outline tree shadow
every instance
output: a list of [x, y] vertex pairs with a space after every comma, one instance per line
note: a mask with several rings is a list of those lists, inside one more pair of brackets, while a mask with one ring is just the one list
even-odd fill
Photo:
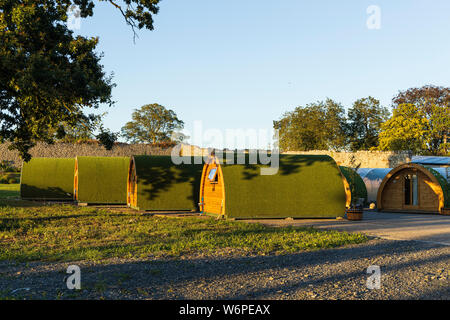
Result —
[[[331, 164], [337, 167], [332, 158], [328, 156], [318, 155], [289, 155], [279, 154], [279, 163], [277, 175], [285, 176], [299, 173], [303, 169], [323, 163], [333, 163]], [[234, 153], [234, 162], [229, 162], [225, 161], [224, 164], [226, 166], [235, 164], [243, 166], [242, 175], [242, 179], [247, 180], [255, 179], [261, 175], [261, 168], [270, 168], [272, 164], [262, 164], [263, 160], [258, 153], [257, 164], [252, 164], [251, 161], [252, 160], [249, 154], [239, 154]], [[340, 173], [337, 169], [335, 175], [340, 177]], [[239, 161], [239, 157], [241, 157], [241, 162], [245, 161], [243, 164], [238, 162]], [[275, 158], [271, 158], [271, 162], [275, 160]]]
[[25, 184], [21, 185], [20, 195], [22, 199], [27, 200], [58, 201], [56, 200], [65, 201], [74, 200], [74, 196], [72, 192], [68, 192], [59, 187], [53, 187], [41, 188]]
[[[357, 282], [359, 288], [365, 290], [366, 268], [372, 264], [380, 264], [383, 276], [387, 275], [397, 278], [397, 275], [408, 273], [412, 269], [422, 268], [435, 263], [442, 264], [450, 260], [450, 254], [443, 252], [435, 256], [419, 255], [423, 251], [439, 249], [444, 247], [437, 245], [424, 245], [418, 246], [408, 241], [385, 241], [344, 248], [302, 252], [285, 255], [214, 257], [183, 259], [162, 259], [142, 261], [129, 261], [107, 264], [93, 264], [88, 261], [79, 263], [83, 272], [83, 285], [87, 287], [101, 278], [112, 284], [109, 289], [120, 289], [121, 287], [133, 292], [140, 287], [148, 290], [150, 298], [168, 298], [168, 288], [178, 291], [176, 299], [184, 299], [183, 294], [189, 293], [189, 297], [195, 296], [195, 290], [205, 291], [210, 286], [220, 286], [221, 290], [216, 290], [212, 298], [217, 299], [248, 299], [248, 297], [262, 297], [280, 292], [287, 293], [295, 293], [339, 283], [347, 284]], [[265, 285], [257, 282], [257, 275], [266, 278], [270, 275], [282, 274], [283, 270], [299, 273], [298, 276], [291, 277], [287, 283], [278, 283], [273, 280]], [[43, 268], [32, 272], [27, 278], [30, 282], [34, 277], [52, 277], [55, 271]], [[114, 280], [115, 275], [126, 272], [132, 276], [125, 282], [118, 285]], [[386, 294], [392, 297], [402, 299], [401, 295], [406, 293], [390, 287]], [[388, 259], [383, 266], [383, 258], [397, 255], [410, 255], [409, 259]], [[326, 273], [319, 270], [329, 265], [335, 266]], [[448, 295], [448, 287], [439, 289], [441, 294]], [[430, 296], [425, 293], [416, 298], [426, 299]], [[299, 277], [305, 272], [310, 273], [308, 278]], [[341, 270], [340, 263], [345, 263], [346, 267]], [[201, 283], [205, 283], [206, 287], [196, 286]], [[184, 290], [187, 286], [191, 289]]]
[[[198, 208], [198, 202], [203, 164], [195, 164], [193, 156], [191, 159], [191, 164], [181, 164], [177, 165], [173, 163], [170, 156], [152, 156], [146, 157], [141, 156], [135, 157], [136, 161], [138, 185], [138, 196], [144, 196], [147, 201], [154, 202], [157, 200], [165, 201], [167, 202], [172, 200], [174, 204], [179, 200], [184, 202], [186, 200], [192, 204], [192, 208]], [[188, 208], [182, 208], [187, 210]]]
[[[13, 218], [0, 218], [0, 231], [10, 231], [21, 228], [26, 224], [34, 226], [32, 227], [37, 227], [41, 225], [44, 225], [53, 221], [58, 221], [68, 219], [76, 219], [94, 217], [98, 217], [100, 213], [96, 212], [95, 213], [89, 214], [62, 215], [46, 217], [35, 217]], [[108, 214], [108, 217], [120, 217], [129, 216], [128, 214]]]

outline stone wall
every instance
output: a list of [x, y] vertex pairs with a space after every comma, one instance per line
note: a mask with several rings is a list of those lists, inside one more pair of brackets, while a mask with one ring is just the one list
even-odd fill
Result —
[[[59, 157], [63, 158], [81, 156], [121, 156], [144, 155], [170, 155], [172, 150], [171, 148], [164, 149], [145, 144], [118, 144], [111, 151], [107, 151], [104, 147], [96, 144], [79, 144], [57, 143], [50, 145], [43, 143], [38, 143], [30, 152], [33, 157]], [[286, 152], [286, 154], [313, 154], [328, 155], [334, 158], [338, 165], [351, 166], [351, 156], [355, 155], [355, 164], [361, 163], [361, 168], [391, 168], [410, 161], [413, 153], [407, 151], [397, 152], [372, 151], [344, 152], [334, 152], [330, 151], [316, 150], [317, 151], [297, 152]], [[22, 162], [17, 151], [8, 150], [8, 143], [0, 144], [0, 160], [12, 161], [16, 167], [20, 167]], [[204, 156], [209, 154], [212, 149], [206, 149], [183, 144], [177, 151], [182, 155], [187, 155]]]
[[[355, 166], [359, 163], [361, 168], [392, 168], [411, 161], [412, 153], [408, 151], [395, 152], [387, 151], [369, 151], [347, 152], [335, 152], [323, 150], [316, 150], [312, 151], [297, 151], [287, 152], [284, 154], [292, 154], [329, 155], [336, 161], [338, 165], [347, 166]], [[190, 154], [197, 156], [203, 156], [208, 155], [211, 151], [211, 149], [206, 149], [193, 146], [183, 145], [181, 149], [181, 154], [186, 155]], [[354, 156], [354, 164], [351, 163], [352, 156]]]
[[[109, 151], [95, 143], [72, 144], [66, 143], [57, 143], [50, 145], [43, 143], [39, 143], [31, 149], [30, 154], [34, 157], [43, 157], [66, 158], [81, 156], [108, 156], [106, 157], [119, 156], [146, 155], [171, 155], [171, 148], [165, 149], [155, 147], [151, 145], [143, 144], [137, 144], [133, 145], [127, 144], [118, 144], [110, 151]], [[20, 168], [22, 163], [22, 161], [17, 151], [8, 149], [9, 143], [4, 143], [0, 145], [0, 161], [4, 160], [11, 161], [15, 167]]]
[[339, 165], [346, 166], [352, 166], [351, 161], [352, 155], [354, 155], [354, 164], [360, 164], [360, 168], [392, 168], [411, 161], [412, 152], [406, 151], [397, 152], [389, 151], [367, 151], [345, 152], [320, 151], [296, 152], [286, 152], [286, 154], [323, 154], [331, 156]]

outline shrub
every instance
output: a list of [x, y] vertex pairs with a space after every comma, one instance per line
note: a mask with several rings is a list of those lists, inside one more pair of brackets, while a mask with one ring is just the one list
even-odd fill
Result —
[[16, 173], [7, 173], [0, 176], [0, 183], [7, 184], [16, 184], [20, 182], [20, 174]]
[[0, 171], [7, 172], [17, 172], [17, 169], [13, 167], [13, 163], [12, 161], [2, 160], [0, 163]]
[[100, 127], [100, 132], [96, 137], [99, 141], [100, 145], [104, 146], [106, 150], [112, 150], [119, 136], [119, 133], [116, 133], [112, 132], [108, 129], [103, 128], [103, 126]]

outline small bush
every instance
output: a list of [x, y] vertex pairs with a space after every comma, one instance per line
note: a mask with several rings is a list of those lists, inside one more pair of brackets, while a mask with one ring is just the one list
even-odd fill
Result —
[[13, 162], [11, 161], [4, 160], [0, 161], [0, 171], [5, 172], [18, 172], [18, 170], [17, 169], [13, 167]]
[[16, 184], [20, 182], [20, 174], [14, 173], [7, 173], [9, 174], [4, 174], [0, 176], [0, 183], [3, 184]]

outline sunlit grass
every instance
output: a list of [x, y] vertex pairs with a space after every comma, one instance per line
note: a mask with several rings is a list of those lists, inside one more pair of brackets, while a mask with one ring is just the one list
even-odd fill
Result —
[[94, 208], [80, 208], [68, 205], [54, 205], [53, 206], [25, 207], [0, 206], [0, 260], [37, 261], [98, 260], [112, 257], [125, 258], [138, 258], [160, 256], [179, 256], [183, 254], [228, 254], [232, 253], [267, 254], [283, 254], [309, 250], [338, 247], [344, 245], [364, 242], [368, 238], [359, 234], [352, 234], [334, 231], [321, 231], [310, 228], [279, 228], [241, 222], [217, 220], [205, 217], [173, 218], [159, 217], [134, 213], [116, 213]]
[[4, 199], [17, 198], [20, 196], [20, 184], [0, 184], [0, 199]]

